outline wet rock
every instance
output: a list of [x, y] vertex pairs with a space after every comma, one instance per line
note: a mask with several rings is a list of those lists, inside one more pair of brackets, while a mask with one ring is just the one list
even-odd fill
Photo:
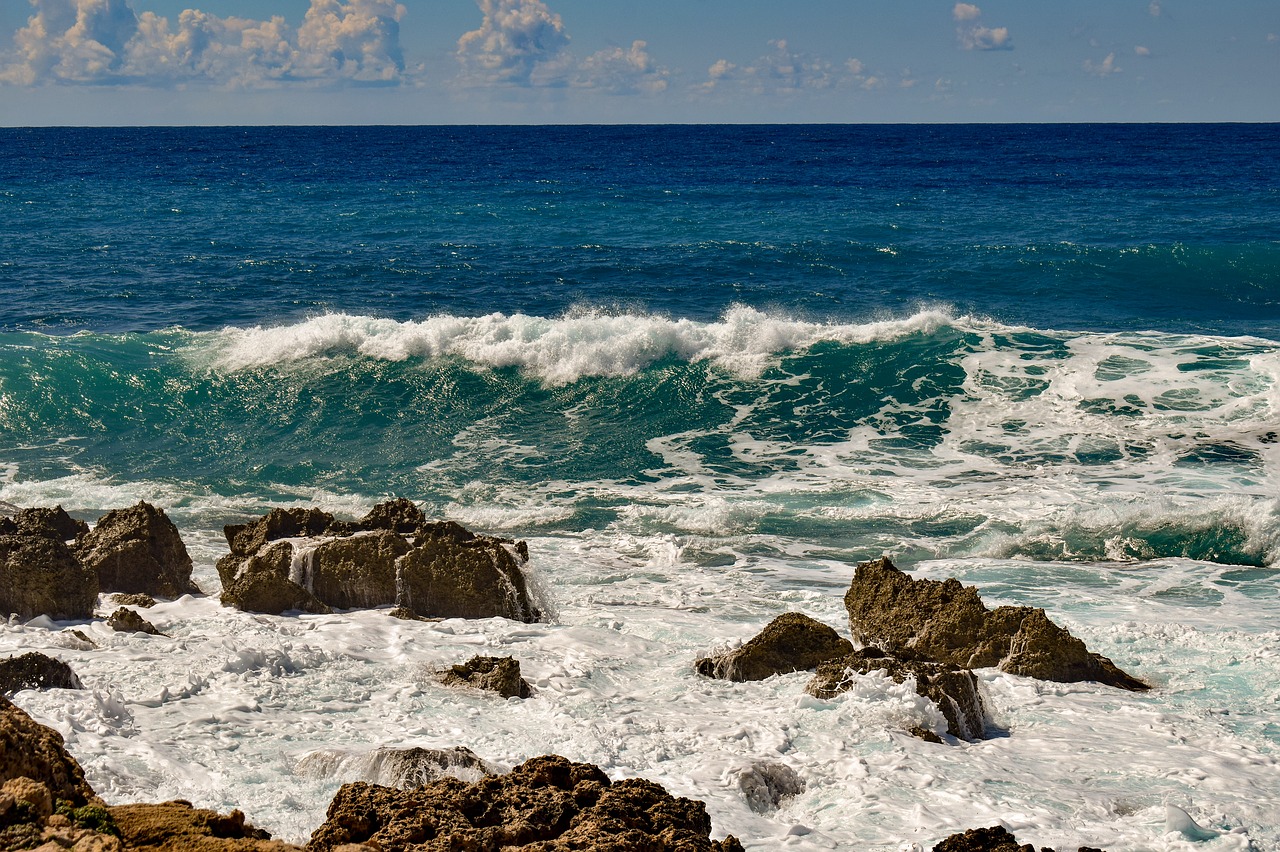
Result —
[[523, 699], [530, 697], [532, 693], [531, 687], [521, 676], [519, 662], [512, 657], [503, 657], [475, 656], [466, 663], [436, 672], [443, 685], [455, 687], [469, 687], [497, 693], [506, 698], [517, 697]]
[[330, 534], [337, 523], [333, 515], [318, 509], [287, 509], [275, 508], [262, 518], [247, 524], [225, 526], [224, 531], [231, 553], [240, 556], [251, 556], [257, 553], [269, 542], [281, 539], [303, 537], [317, 537]]
[[972, 741], [983, 738], [986, 730], [986, 715], [976, 677], [971, 671], [952, 664], [918, 660], [903, 660], [886, 655], [877, 648], [868, 647], [841, 658], [821, 664], [805, 690], [818, 698], [830, 699], [850, 689], [852, 673], [864, 674], [879, 670], [883, 671], [897, 683], [904, 683], [909, 677], [914, 678], [917, 693], [932, 700], [947, 719], [949, 733], [958, 738]]
[[156, 602], [155, 598], [148, 594], [144, 593], [136, 593], [132, 594], [114, 594], [111, 598], [113, 602], [122, 606], [132, 606], [145, 609], [155, 606]]
[[123, 607], [116, 610], [107, 620], [107, 626], [116, 631], [123, 632], [143, 633], [149, 635], [163, 635], [158, 629], [134, 610]]
[[43, 615], [56, 619], [87, 619], [92, 617], [99, 590], [96, 572], [83, 566], [69, 547], [61, 540], [40, 535], [0, 535], [0, 613], [16, 613], [20, 618], [28, 619]]
[[1035, 847], [1029, 844], [1021, 845], [1011, 833], [1001, 825], [987, 828], [970, 829], [960, 834], [951, 835], [933, 847], [933, 852], [1035, 852]]
[[785, 800], [804, 792], [806, 785], [804, 781], [791, 767], [775, 762], [763, 762], [748, 767], [739, 774], [739, 787], [752, 810], [758, 813], [767, 813], [777, 809]]
[[73, 519], [59, 506], [51, 508], [36, 508], [20, 509], [13, 513], [9, 524], [0, 528], [6, 534], [36, 535], [65, 542], [72, 540], [88, 531], [88, 525], [84, 521]]
[[323, 540], [302, 557], [307, 563], [303, 571], [306, 586], [316, 598], [335, 609], [372, 608], [397, 601], [397, 561], [411, 549], [410, 543], [394, 531], [379, 530], [353, 536]]
[[974, 587], [966, 587], [953, 577], [945, 581], [915, 580], [897, 569], [886, 557], [859, 564], [844, 600], [854, 636], [864, 643], [879, 646], [896, 657], [948, 663], [965, 668], [996, 666], [1010, 673], [1061, 682], [1095, 681], [1136, 692], [1150, 687], [1122, 671], [1107, 658], [1087, 651], [1084, 643], [1050, 621], [1041, 608], [1004, 606], [988, 611]]
[[79, 679], [65, 662], [38, 652], [30, 652], [22, 655], [0, 660], [0, 693], [8, 696], [25, 689], [45, 690], [50, 689], [83, 689]]
[[376, 505], [357, 525], [364, 530], [385, 530], [411, 536], [426, 523], [425, 515], [415, 503], [404, 498], [397, 499]]
[[77, 806], [86, 804], [93, 795], [80, 766], [66, 750], [60, 734], [34, 721], [23, 711], [6, 698], [0, 697], [0, 783], [23, 777], [45, 784], [56, 799], [65, 800]]
[[295, 609], [313, 613], [326, 613], [332, 610], [301, 585], [290, 580], [294, 549], [290, 542], [282, 541], [268, 546], [258, 553], [245, 557], [232, 553], [219, 560], [216, 566], [224, 588], [220, 599], [222, 603], [245, 611], [277, 614]]
[[823, 662], [850, 654], [854, 651], [853, 644], [838, 635], [834, 629], [800, 613], [791, 612], [781, 615], [768, 624], [762, 632], [737, 649], [720, 655], [699, 659], [695, 664], [698, 672], [705, 676], [741, 682], [761, 680], [773, 675], [814, 669]]
[[326, 821], [314, 832], [307, 848], [313, 852], [330, 852], [350, 843], [366, 843], [384, 852], [463, 849], [491, 852], [509, 848], [551, 850], [592, 849], [620, 852], [738, 852], [743, 847], [732, 837], [719, 841], [710, 840], [710, 820], [702, 803], [672, 796], [654, 783], [637, 779], [612, 782], [598, 767], [571, 762], [555, 755], [531, 759], [505, 775], [487, 777], [471, 784], [447, 777], [406, 792], [361, 782], [344, 785], [330, 804]]
[[100, 519], [92, 530], [82, 535], [77, 543], [76, 552], [82, 563], [97, 572], [102, 590], [147, 594], [170, 598], [199, 593], [199, 589], [191, 580], [192, 562], [176, 527], [162, 510], [143, 501], [132, 507], [110, 511]]
[[228, 815], [196, 808], [184, 800], [157, 804], [134, 804], [115, 806], [108, 808], [126, 849], [153, 852], [287, 852], [300, 851], [300, 847], [271, 840], [270, 834], [247, 823], [242, 812], [234, 810]]
[[413, 747], [400, 749], [380, 748], [368, 753], [356, 753], [323, 750], [311, 753], [300, 759], [295, 767], [296, 771], [307, 776], [321, 778], [359, 779], [374, 784], [408, 790], [445, 777], [453, 777], [470, 783], [496, 773], [495, 769], [471, 751], [463, 747], [440, 749]]
[[477, 536], [456, 524], [446, 522], [426, 525], [416, 538], [414, 548], [401, 559], [403, 587], [401, 604], [422, 616], [446, 618], [486, 618], [498, 616], [521, 622], [536, 622], [541, 615], [532, 602], [524, 575], [517, 559], [502, 540], [486, 536]]

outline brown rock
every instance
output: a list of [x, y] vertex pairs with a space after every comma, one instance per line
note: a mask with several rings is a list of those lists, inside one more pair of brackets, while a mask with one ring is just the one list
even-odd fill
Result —
[[448, 618], [486, 618], [498, 616], [522, 622], [536, 622], [541, 615], [533, 605], [519, 562], [498, 538], [476, 536], [458, 525], [447, 523], [426, 526], [416, 540], [414, 549], [401, 558], [402, 586], [402, 604], [422, 616]]
[[656, 784], [634, 778], [613, 783], [597, 766], [573, 763], [556, 755], [529, 760], [505, 775], [488, 777], [471, 784], [447, 777], [407, 792], [360, 782], [343, 786], [330, 804], [327, 819], [313, 834], [307, 848], [312, 852], [332, 852], [349, 843], [367, 843], [383, 852], [443, 852], [447, 850], [551, 852], [582, 850], [619, 852], [737, 852], [742, 848], [734, 838], [710, 841], [710, 821], [701, 802], [672, 797]]
[[51, 729], [37, 723], [7, 699], [0, 696], [0, 782], [25, 777], [46, 785], [57, 799], [68, 801], [77, 806], [83, 805], [93, 796], [93, 792], [85, 780], [82, 769], [65, 749], [61, 735]]
[[107, 620], [107, 626], [118, 632], [126, 632], [141, 633], [149, 635], [163, 635], [158, 629], [134, 610], [123, 607], [119, 607]]
[[201, 591], [191, 580], [192, 562], [176, 527], [162, 510], [145, 502], [140, 502], [133, 507], [111, 511], [101, 518], [93, 529], [79, 538], [76, 550], [82, 564], [97, 572], [102, 590], [147, 594], [170, 598]]
[[864, 643], [878, 646], [901, 659], [924, 659], [969, 668], [996, 666], [1007, 672], [1061, 682], [1095, 681], [1129, 690], [1144, 690], [1150, 687], [1120, 670], [1106, 657], [1088, 652], [1080, 641], [1048, 620], [1042, 609], [1005, 606], [988, 611], [974, 587], [964, 587], [954, 577], [945, 581], [915, 580], [897, 569], [886, 557], [859, 564], [845, 599], [853, 634]]
[[241, 556], [251, 556], [257, 553], [269, 542], [284, 538], [315, 537], [333, 533], [336, 522], [333, 515], [318, 509], [285, 509], [277, 508], [271, 510], [266, 516], [248, 524], [224, 526], [224, 532], [232, 553]]
[[737, 649], [720, 655], [699, 659], [696, 663], [697, 672], [706, 676], [741, 682], [760, 680], [773, 675], [813, 669], [824, 662], [853, 653], [853, 644], [838, 635], [834, 629], [800, 613], [790, 612], [776, 618], [766, 626], [762, 632]]
[[30, 652], [25, 654], [0, 660], [0, 693], [9, 696], [24, 689], [44, 690], [57, 688], [62, 689], [83, 689], [79, 679], [65, 662], [38, 652]]
[[410, 550], [410, 544], [400, 535], [387, 529], [345, 537], [323, 540], [305, 558], [310, 561], [305, 573], [311, 582], [309, 589], [317, 598], [334, 609], [371, 608], [397, 602], [397, 560]]
[[385, 530], [411, 536], [426, 523], [425, 515], [416, 504], [405, 498], [396, 499], [376, 505], [357, 525], [364, 530]]
[[818, 698], [829, 699], [844, 692], [851, 686], [850, 672], [863, 674], [881, 669], [898, 684], [914, 676], [917, 693], [932, 700], [947, 719], [949, 733], [958, 738], [972, 741], [983, 738], [986, 730], [986, 715], [976, 677], [971, 671], [952, 664], [915, 660], [902, 660], [885, 655], [876, 648], [864, 648], [848, 656], [822, 663], [805, 690]]
[[1035, 852], [1035, 847], [1029, 844], [1020, 845], [1014, 836], [1001, 825], [987, 828], [970, 829], [961, 834], [951, 835], [933, 847], [933, 852]]
[[468, 687], [495, 692], [506, 698], [517, 697], [523, 699], [530, 697], [532, 693], [531, 687], [521, 676], [519, 662], [512, 657], [503, 657], [475, 656], [464, 664], [454, 666], [436, 673], [445, 686]]
[[226, 816], [213, 811], [193, 808], [188, 802], [175, 801], [161, 804], [134, 804], [109, 807], [109, 812], [120, 832], [126, 849], [153, 852], [287, 852], [300, 850], [297, 846], [270, 840], [269, 834], [247, 823], [242, 812], [235, 810]]
[[33, 508], [20, 510], [13, 515], [14, 530], [17, 534], [41, 536], [65, 542], [72, 540], [87, 532], [89, 528], [84, 521], [73, 519], [59, 506], [51, 508]]
[[39, 535], [0, 535], [0, 613], [14, 613], [24, 619], [45, 615], [55, 619], [89, 619], [92, 615], [99, 591], [97, 573], [84, 567], [65, 543], [57, 539]]
[[112, 595], [111, 599], [115, 603], [122, 606], [132, 606], [145, 609], [156, 606], [156, 599], [149, 594], [145, 593], [119, 593]]
[[7, 780], [0, 789], [16, 802], [25, 803], [33, 816], [37, 819], [45, 819], [53, 815], [54, 803], [53, 793], [46, 784], [27, 777], [18, 777]]
[[292, 610], [320, 613], [331, 612], [330, 608], [318, 599], [308, 590], [290, 579], [294, 553], [291, 542], [277, 542], [246, 558], [234, 553], [220, 559], [216, 566], [223, 585], [221, 603], [246, 611], [276, 614]]

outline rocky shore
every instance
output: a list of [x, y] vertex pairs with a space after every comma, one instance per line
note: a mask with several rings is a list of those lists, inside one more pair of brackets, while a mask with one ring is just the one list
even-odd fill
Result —
[[[872, 672], [907, 684], [936, 706], [945, 724], [910, 732], [936, 743], [979, 740], [995, 732], [973, 669], [991, 667], [1022, 676], [1061, 682], [1094, 681], [1134, 692], [1149, 688], [1052, 622], [1041, 608], [984, 606], [975, 590], [957, 583], [912, 579], [885, 558], [859, 564], [844, 599], [854, 643], [802, 613], [785, 613], [740, 647], [696, 660], [698, 675], [740, 683], [800, 671], [815, 672], [804, 691], [829, 701]], [[380, 759], [411, 783], [388, 786], [359, 781], [342, 785], [306, 850], [629, 850], [730, 852], [743, 848], [732, 835], [715, 841], [705, 806], [642, 779], [611, 780], [600, 768], [551, 755], [533, 758], [500, 775], [474, 754], [413, 749], [387, 752]], [[533, 623], [545, 615], [526, 572], [530, 553], [523, 542], [479, 535], [448, 521], [428, 521], [416, 504], [402, 499], [380, 504], [358, 521], [342, 521], [318, 509], [275, 509], [253, 522], [226, 526], [227, 554], [217, 562], [224, 607], [277, 615], [377, 608], [402, 619], [500, 618]], [[22, 619], [89, 620], [104, 592], [119, 606], [106, 622], [115, 631], [158, 633], [138, 610], [200, 590], [192, 581], [192, 561], [175, 526], [161, 509], [142, 503], [106, 514], [92, 528], [60, 509], [13, 509], [0, 517], [0, 607]], [[6, 699], [0, 700], [0, 849], [143, 850], [280, 850], [304, 848], [273, 841], [236, 811], [225, 815], [179, 803], [109, 805], [99, 798], [56, 732], [39, 724]], [[535, 694], [515, 658], [478, 656], [435, 673], [442, 685], [521, 700]], [[81, 688], [75, 672], [57, 658], [31, 653], [0, 661], [0, 692]], [[761, 764], [742, 776], [742, 791], [754, 811], [766, 812], [805, 789], [804, 781], [784, 764]], [[958, 834], [935, 847], [943, 852], [1030, 852], [999, 827]]]

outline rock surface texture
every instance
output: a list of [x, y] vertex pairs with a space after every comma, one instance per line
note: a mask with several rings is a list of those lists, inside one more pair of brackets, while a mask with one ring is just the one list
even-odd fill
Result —
[[800, 613], [790, 612], [777, 617], [757, 635], [737, 649], [722, 654], [696, 660], [696, 669], [702, 675], [739, 682], [761, 680], [773, 675], [814, 669], [826, 661], [853, 654], [853, 644], [838, 635], [834, 629]]
[[828, 699], [847, 691], [851, 686], [852, 673], [866, 674], [873, 671], [882, 670], [897, 683], [905, 682], [909, 676], [915, 679], [917, 693], [932, 700], [947, 719], [949, 733], [958, 738], [972, 741], [983, 738], [986, 730], [986, 715], [976, 676], [970, 671], [953, 664], [914, 660], [903, 660], [888, 656], [876, 648], [867, 647], [845, 657], [822, 663], [805, 690], [818, 698]]
[[494, 692], [506, 698], [529, 698], [532, 694], [532, 688], [521, 676], [519, 662], [512, 657], [475, 656], [466, 663], [436, 672], [443, 685], [454, 687], [467, 687]]
[[92, 530], [81, 534], [76, 545], [77, 556], [86, 567], [97, 572], [101, 590], [154, 595], [170, 598], [199, 593], [199, 588], [191, 581], [192, 561], [176, 527], [162, 510], [143, 501], [132, 507], [110, 511], [99, 520]]
[[22, 655], [0, 660], [0, 693], [8, 696], [25, 689], [83, 689], [79, 679], [65, 662], [38, 652], [30, 652]]
[[926, 660], [970, 668], [996, 666], [1009, 673], [1060, 682], [1094, 681], [1136, 692], [1148, 689], [1148, 685], [1117, 668], [1108, 658], [1088, 651], [1083, 642], [1050, 621], [1042, 609], [1008, 606], [987, 610], [974, 587], [966, 587], [954, 578], [943, 581], [913, 579], [895, 567], [886, 557], [859, 564], [844, 600], [854, 637], [904, 660]]
[[96, 572], [83, 566], [69, 547], [57, 537], [28, 531], [0, 535], [0, 615], [17, 614], [19, 618], [28, 619], [43, 615], [56, 619], [87, 619], [92, 617], [99, 590]]
[[505, 618], [531, 623], [541, 616], [532, 601], [522, 567], [528, 551], [518, 543], [474, 534], [453, 522], [428, 523], [414, 503], [401, 499], [380, 504], [359, 522], [343, 522], [318, 509], [276, 509], [253, 523], [225, 527], [230, 553], [216, 564], [224, 587], [222, 603], [249, 611], [278, 613], [293, 609], [313, 612], [394, 605], [401, 611], [422, 617]]
[[316, 852], [331, 852], [347, 844], [364, 843], [383, 852], [444, 852], [451, 849], [478, 852], [556, 852], [580, 849], [617, 852], [737, 852], [743, 848], [736, 839], [710, 840], [710, 820], [702, 803], [672, 796], [658, 785], [637, 778], [613, 782], [596, 766], [574, 763], [556, 755], [529, 759], [506, 775], [492, 776], [471, 784], [447, 777], [412, 790], [404, 791], [359, 782], [342, 786], [329, 808], [327, 821], [313, 834], [307, 848]]
[[[972, 829], [948, 837], [933, 847], [933, 852], [1037, 852], [1032, 844], [1019, 844], [1015, 836], [1002, 826], [997, 825], [992, 827]], [[1091, 847], [1079, 847], [1077, 852], [1103, 852]], [[1051, 849], [1044, 848], [1040, 852], [1055, 852]]]

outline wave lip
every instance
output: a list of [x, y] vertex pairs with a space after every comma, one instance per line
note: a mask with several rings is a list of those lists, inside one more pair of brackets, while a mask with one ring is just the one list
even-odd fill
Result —
[[518, 367], [552, 385], [568, 384], [585, 377], [629, 376], [664, 358], [673, 356], [690, 362], [708, 361], [743, 378], [759, 377], [777, 353], [805, 348], [824, 341], [852, 344], [891, 340], [917, 333], [927, 334], [955, 322], [950, 313], [939, 309], [922, 310], [907, 318], [856, 324], [821, 323], [774, 315], [750, 307], [738, 306], [726, 311], [718, 322], [702, 322], [650, 314], [575, 311], [556, 318], [497, 313], [476, 317], [434, 315], [418, 322], [336, 313], [315, 317], [291, 326], [234, 328], [199, 335], [212, 368], [228, 372], [276, 366], [347, 354], [394, 362], [417, 358], [457, 357], [489, 368]]

